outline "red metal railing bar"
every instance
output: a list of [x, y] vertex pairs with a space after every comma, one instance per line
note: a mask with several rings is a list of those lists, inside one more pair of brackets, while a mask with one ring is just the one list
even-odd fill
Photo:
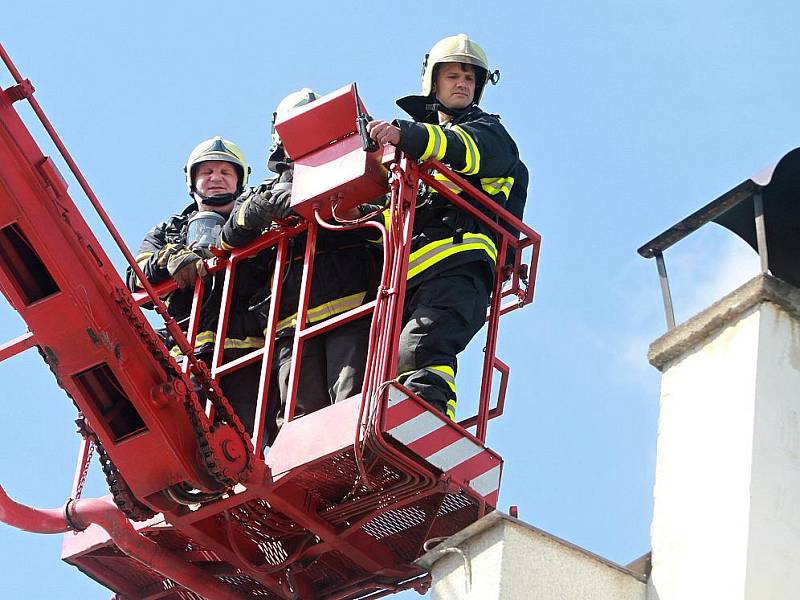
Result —
[[306, 328], [296, 334], [304, 338], [312, 338], [327, 332], [330, 330], [358, 319], [372, 313], [377, 303], [373, 300], [358, 307], [328, 318], [320, 322]]
[[458, 201], [453, 203], [462, 208], [467, 209], [475, 216], [480, 218], [488, 226], [504, 237], [515, 246], [520, 242], [513, 234], [497, 224], [492, 218], [479, 211], [464, 199], [456, 195], [448, 188], [428, 174], [427, 170], [432, 168], [444, 175], [451, 181], [484, 207], [488, 209], [501, 220], [516, 229], [527, 238], [531, 239], [538, 243], [541, 237], [537, 232], [489, 197], [484, 192], [479, 190], [456, 173], [438, 161], [430, 159], [420, 166], [420, 178], [441, 193], [445, 189], [448, 199], [458, 198]]
[[[499, 371], [501, 377], [499, 386], [497, 399], [495, 403], [495, 407], [490, 409], [488, 413], [488, 419], [491, 420], [503, 414], [510, 369], [504, 362], [495, 356], [494, 361], [494, 368]], [[458, 425], [465, 430], [476, 425], [478, 421], [478, 413], [458, 422]]]
[[403, 313], [407, 283], [407, 270], [411, 246], [410, 241], [415, 214], [417, 183], [420, 171], [415, 162], [403, 156], [399, 165], [393, 165], [393, 171], [399, 183], [397, 201], [392, 213], [392, 228], [388, 234], [395, 249], [391, 283], [386, 310], [388, 315], [392, 320], [389, 333], [385, 338], [387, 346], [384, 365], [379, 378], [380, 382], [392, 380], [396, 375], [397, 363], [399, 358], [397, 344], [403, 324]]
[[194, 349], [196, 346], [196, 342], [205, 288], [205, 282], [200, 278], [198, 278], [193, 293], [193, 301], [187, 326], [186, 337], [189, 343], [191, 357], [185, 352], [183, 353], [182, 366], [184, 373], [188, 373], [194, 358]]
[[298, 308], [296, 314], [295, 334], [293, 340], [293, 345], [286, 405], [284, 418], [287, 423], [294, 418], [296, 402], [296, 393], [298, 388], [300, 372], [302, 365], [301, 357], [304, 344], [304, 337], [300, 334], [305, 327], [309, 305], [310, 290], [313, 274], [315, 251], [318, 228], [316, 222], [309, 222], [307, 231], [304, 264], [301, 281]]
[[234, 371], [249, 365], [254, 362], [261, 360], [265, 352], [265, 347], [257, 348], [248, 353], [221, 365], [216, 371], [214, 375], [215, 378], [220, 378]]
[[275, 265], [271, 285], [271, 296], [265, 332], [265, 342], [260, 379], [255, 411], [255, 430], [253, 438], [254, 448], [258, 457], [263, 458], [266, 439], [265, 423], [268, 412], [268, 402], [274, 356], [275, 338], [279, 319], [282, 291], [282, 282], [287, 265], [285, 263], [288, 250], [288, 237], [281, 237], [278, 242]]
[[[476, 431], [476, 436], [481, 442], [485, 443], [487, 431], [488, 413], [495, 356], [499, 324], [502, 282], [501, 270], [496, 270], [494, 288], [492, 295], [487, 330], [487, 339], [485, 349], [483, 373], [479, 398], [478, 421]], [[497, 264], [504, 265], [507, 247], [506, 241], [502, 240], [497, 258]]]
[[0, 348], [0, 361], [3, 361], [16, 355], [36, 345], [35, 335], [31, 332], [28, 332], [20, 336], [3, 344]]
[[231, 301], [233, 290], [233, 280], [236, 267], [236, 262], [228, 261], [225, 272], [217, 329], [215, 335], [215, 341], [212, 359], [211, 369], [212, 377], [216, 377], [219, 368], [222, 364], [230, 312]]

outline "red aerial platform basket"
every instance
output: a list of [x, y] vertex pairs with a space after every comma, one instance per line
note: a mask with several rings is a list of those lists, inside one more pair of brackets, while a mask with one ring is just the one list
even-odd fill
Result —
[[[82, 441], [75, 485], [63, 510], [39, 510], [16, 504], [0, 487], [0, 519], [16, 527], [43, 533], [66, 532], [62, 558], [126, 599], [258, 598], [376, 598], [405, 588], [426, 589], [429, 576], [413, 563], [431, 542], [452, 535], [494, 508], [498, 498], [503, 459], [485, 445], [488, 420], [502, 413], [509, 368], [495, 356], [499, 315], [531, 302], [541, 237], [447, 168], [432, 160], [420, 166], [391, 147], [365, 153], [354, 124], [364, 110], [352, 84], [304, 107], [276, 124], [289, 155], [296, 159], [292, 205], [305, 219], [269, 232], [246, 247], [207, 261], [210, 272], [224, 272], [224, 289], [216, 340], [224, 339], [238, 263], [271, 246], [276, 256], [266, 339], [273, 340], [289, 239], [305, 233], [306, 249], [285, 423], [266, 454], [263, 449], [273, 342], [225, 364], [219, 343], [209, 367], [192, 355], [204, 282], [197, 282], [194, 310], [185, 333], [171, 320], [160, 297], [176, 287], [172, 282], [131, 296], [74, 204], [52, 160], [44, 156], [13, 108], [13, 102], [28, 99], [128, 261], [144, 281], [133, 258], [34, 99], [31, 83], [23, 80], [0, 45], [0, 54], [18, 83], [0, 93], [0, 288], [28, 325], [27, 333], [0, 347], [0, 360], [35, 346], [78, 409]], [[516, 248], [514, 274], [507, 284], [498, 270], [490, 308], [478, 414], [454, 424], [396, 381], [397, 350], [412, 228], [419, 180], [491, 227], [498, 241], [498, 264], [503, 266], [508, 246]], [[384, 262], [381, 282], [374, 301], [321, 323], [305, 326], [318, 228], [337, 230], [370, 227], [383, 238]], [[365, 315], [373, 317], [363, 393], [303, 417], [294, 419], [294, 396], [304, 341]], [[246, 432], [219, 389], [218, 378], [257, 360], [263, 365], [254, 430]], [[388, 227], [379, 218], [344, 224], [324, 220], [338, 212], [384, 195], [388, 198]], [[92, 447], [98, 451], [112, 494], [102, 499], [79, 498]], [[137, 306], [152, 303], [187, 357], [180, 365], [172, 359]], [[431, 171], [442, 173], [500, 218], [496, 223], [432, 177]], [[497, 404], [490, 408], [493, 372], [501, 373]], [[530, 285], [526, 284], [521, 250], [530, 246]], [[202, 405], [193, 389], [203, 387], [209, 406]], [[510, 234], [504, 223], [523, 234]]]

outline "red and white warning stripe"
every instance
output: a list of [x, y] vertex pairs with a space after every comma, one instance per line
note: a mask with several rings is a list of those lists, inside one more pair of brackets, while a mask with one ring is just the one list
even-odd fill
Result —
[[383, 431], [447, 474], [455, 481], [463, 483], [483, 497], [488, 504], [495, 506], [498, 498], [502, 467], [502, 458], [482, 445], [478, 440], [443, 416], [433, 411], [392, 384], [389, 389]]

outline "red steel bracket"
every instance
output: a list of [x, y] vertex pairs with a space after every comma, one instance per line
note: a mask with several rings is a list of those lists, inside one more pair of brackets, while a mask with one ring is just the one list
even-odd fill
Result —
[[35, 88], [29, 79], [22, 80], [23, 81], [4, 90], [4, 92], [12, 103], [31, 97], [35, 91]]

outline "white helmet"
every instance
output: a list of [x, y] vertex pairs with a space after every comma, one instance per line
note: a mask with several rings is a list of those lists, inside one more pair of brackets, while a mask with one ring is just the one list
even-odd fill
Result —
[[475, 68], [476, 78], [476, 84], [474, 102], [479, 104], [487, 79], [495, 85], [499, 79], [499, 70], [490, 74], [488, 59], [486, 54], [480, 46], [463, 33], [453, 36], [449, 36], [437, 42], [425, 56], [422, 73], [422, 96], [428, 96], [433, 92], [434, 73], [437, 66], [444, 63], [459, 63], [470, 64]]
[[271, 128], [271, 132], [272, 144], [271, 151], [274, 151], [281, 143], [280, 138], [275, 128], [275, 123], [278, 117], [286, 114], [299, 107], [310, 103], [320, 98], [318, 94], [309, 88], [305, 87], [297, 91], [290, 93], [279, 102], [273, 114]]

